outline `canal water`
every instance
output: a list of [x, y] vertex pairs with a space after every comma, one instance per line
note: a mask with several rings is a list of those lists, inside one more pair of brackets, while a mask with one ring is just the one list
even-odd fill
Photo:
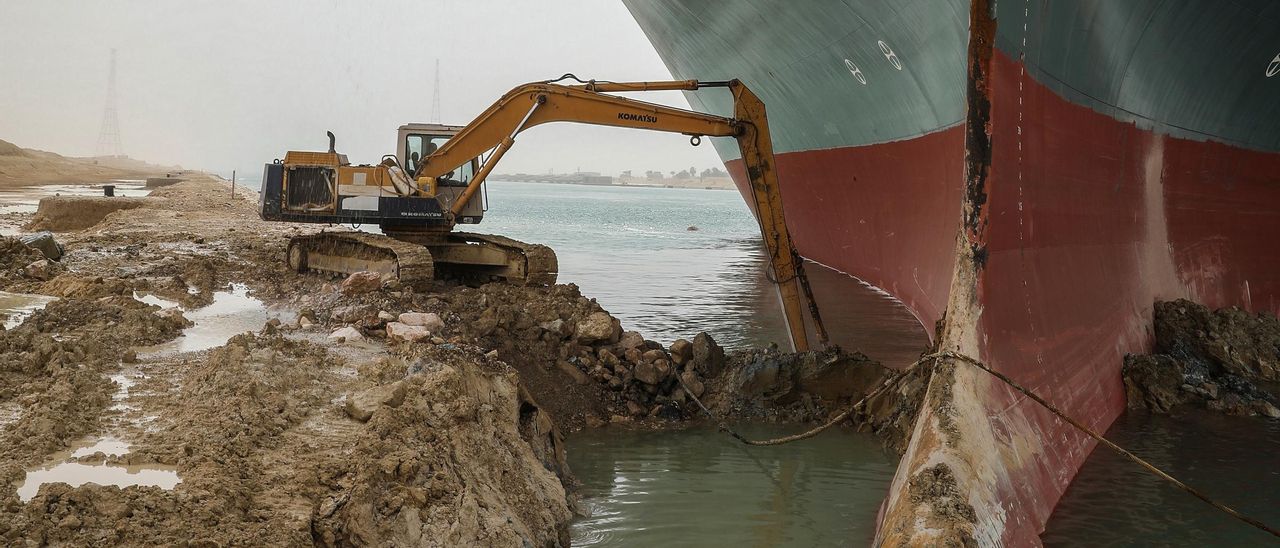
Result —
[[[804, 442], [772, 448], [742, 448], [715, 431], [642, 432], [609, 429], [576, 434], [568, 439], [570, 464], [584, 485], [584, 508], [591, 514], [573, 524], [574, 544], [610, 546], [655, 545], [779, 546], [862, 545], [870, 542], [874, 520], [898, 459], [881, 452], [878, 441], [860, 433], [830, 432]], [[776, 294], [763, 274], [766, 258], [759, 243], [757, 227], [737, 192], [657, 188], [628, 188], [491, 182], [488, 193], [490, 212], [477, 229], [550, 245], [558, 252], [562, 282], [574, 282], [630, 327], [664, 343], [705, 330], [730, 348], [787, 340]], [[1270, 539], [1170, 487], [1103, 448], [1090, 457], [1049, 522], [1043, 540], [1049, 546], [1230, 546], [1266, 544]], [[1280, 423], [1232, 417], [1165, 417], [1127, 413], [1107, 433], [1117, 442], [1212, 494], [1272, 523], [1280, 523]], [[906, 366], [928, 342], [928, 335], [906, 309], [883, 293], [837, 272], [814, 265], [808, 269], [833, 338], [845, 348], [858, 349], [888, 365]], [[789, 433], [760, 426], [755, 435], [765, 437]]]
[[[767, 258], [759, 239], [759, 229], [740, 195], [735, 191], [547, 184], [496, 181], [488, 183], [488, 212], [483, 222], [467, 230], [507, 235], [519, 240], [547, 244], [557, 251], [561, 283], [575, 283], [630, 328], [664, 344], [705, 331], [726, 347], [764, 346], [773, 341], [787, 347], [787, 332], [775, 287], [764, 276]], [[914, 361], [929, 341], [925, 331], [907, 309], [884, 293], [845, 275], [811, 263], [808, 271], [833, 340], [842, 346], [859, 349], [889, 365], [905, 365]]]
[[[1130, 461], [1103, 447], [1094, 451], [1060, 501], [1041, 538], [1046, 546], [1166, 546], [1189, 547], [1214, 546], [1276, 546], [1278, 539], [1214, 509], [1202, 501], [1168, 484]], [[1257, 418], [1228, 417], [1197, 410], [1186, 410], [1173, 417], [1132, 410], [1117, 419], [1105, 436], [1212, 498], [1272, 526], [1280, 525], [1280, 421]]]
[[[746, 447], [711, 427], [696, 427], [679, 431], [588, 430], [567, 437], [567, 451], [570, 467], [582, 484], [582, 510], [589, 515], [575, 521], [571, 530], [573, 546], [835, 546], [868, 545], [873, 538], [876, 513], [887, 491], [897, 461], [872, 434], [835, 430], [803, 442], [774, 447]], [[798, 433], [803, 427], [748, 425], [741, 428], [748, 437], [765, 438]]]

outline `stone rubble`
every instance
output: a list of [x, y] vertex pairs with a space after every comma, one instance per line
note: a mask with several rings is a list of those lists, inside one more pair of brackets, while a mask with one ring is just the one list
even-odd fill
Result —
[[1151, 355], [1127, 355], [1122, 374], [1125, 383], [1128, 405], [1133, 408], [1144, 408], [1167, 414], [1182, 405], [1195, 405], [1230, 415], [1257, 416], [1280, 419], [1280, 321], [1270, 313], [1250, 314], [1237, 308], [1213, 310], [1187, 300], [1156, 302], [1154, 313], [1155, 327], [1155, 348]]

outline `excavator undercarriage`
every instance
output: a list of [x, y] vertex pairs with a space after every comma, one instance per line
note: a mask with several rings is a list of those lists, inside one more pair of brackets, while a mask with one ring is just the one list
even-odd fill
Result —
[[558, 264], [554, 253], [548, 246], [527, 243], [496, 235], [455, 232], [439, 235], [437, 240], [426, 242], [407, 233], [390, 231], [383, 235], [354, 231], [328, 231], [292, 238], [287, 249], [289, 267], [299, 272], [314, 272], [343, 277], [362, 270], [397, 277], [401, 284], [414, 287], [426, 287], [435, 279], [446, 279], [471, 284], [499, 281], [520, 285], [550, 285], [555, 283]]

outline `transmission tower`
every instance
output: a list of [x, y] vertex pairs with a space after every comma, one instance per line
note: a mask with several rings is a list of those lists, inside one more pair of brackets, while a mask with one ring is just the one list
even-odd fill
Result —
[[111, 51], [109, 76], [106, 101], [96, 152], [97, 156], [105, 156], [118, 157], [122, 156], [122, 148], [119, 130], [116, 99], [116, 51], [113, 47]]
[[441, 123], [440, 87], [439, 60], [437, 59], [435, 63], [435, 78], [432, 105], [432, 108], [429, 121], [432, 123]]

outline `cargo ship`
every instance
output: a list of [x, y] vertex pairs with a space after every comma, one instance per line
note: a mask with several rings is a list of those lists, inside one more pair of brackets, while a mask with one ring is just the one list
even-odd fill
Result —
[[[751, 1], [623, 0], [675, 78], [744, 80], [767, 104], [788, 223], [802, 256], [883, 289], [901, 301], [931, 333], [940, 321], [939, 347], [983, 361], [1099, 432], [1123, 412], [1122, 356], [1150, 350], [1153, 301], [1185, 297], [1209, 306], [1280, 311], [1280, 3], [1264, 0], [973, 0]], [[912, 437], [878, 517], [877, 545], [1038, 545], [1045, 522], [1096, 443], [983, 371], [954, 359], [938, 362]], [[698, 91], [686, 95], [694, 108], [729, 115], [729, 98]], [[740, 189], [745, 182], [735, 146], [714, 143]]]

